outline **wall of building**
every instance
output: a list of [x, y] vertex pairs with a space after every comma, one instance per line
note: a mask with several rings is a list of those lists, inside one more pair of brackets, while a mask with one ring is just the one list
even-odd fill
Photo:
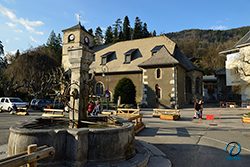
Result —
[[157, 78], [156, 76], [156, 72], [157, 68], [148, 68], [143, 70], [144, 83], [146, 90], [146, 101], [148, 102], [148, 106], [151, 107], [156, 107], [155, 98], [156, 97], [155, 92], [155, 85], [158, 84], [160, 89], [161, 89], [161, 96], [162, 97], [158, 98], [159, 106], [159, 108], [171, 108], [171, 104], [170, 102], [172, 97], [174, 99], [175, 96], [174, 91], [175, 86], [174, 83], [174, 67], [162, 67], [164, 68], [160, 68], [162, 73], [161, 78]]
[[[141, 102], [142, 98], [142, 72], [136, 72], [132, 73], [110, 73], [108, 74], [109, 82], [109, 90], [111, 93], [111, 101], [113, 101], [114, 90], [116, 86], [120, 79], [121, 79], [125, 77], [130, 78], [134, 84], [136, 88], [136, 102]], [[103, 78], [101, 73], [97, 74], [96, 73], [95, 80], [96, 84], [98, 82], [102, 83], [104, 86], [103, 91], [107, 90], [107, 76], [105, 72], [105, 78], [104, 76]]]
[[[194, 71], [190, 71], [186, 73], [186, 76], [190, 77], [191, 79], [192, 86], [191, 93], [186, 94], [186, 102], [187, 104], [192, 103], [196, 102], [195, 101], [195, 99], [202, 99], [202, 85], [203, 73], [201, 71], [193, 70]], [[200, 91], [198, 94], [196, 91], [196, 78], [199, 77], [200, 79]]]
[[185, 91], [186, 91], [185, 88], [185, 72], [184, 68], [183, 68], [179, 66], [180, 67], [175, 68], [177, 69], [177, 96], [178, 98], [177, 103], [178, 107], [184, 106], [186, 104]]

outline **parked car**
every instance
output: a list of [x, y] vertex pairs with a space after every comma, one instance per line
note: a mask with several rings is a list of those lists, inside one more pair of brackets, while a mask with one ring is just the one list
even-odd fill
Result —
[[42, 110], [43, 112], [43, 109], [47, 108], [47, 106], [51, 105], [53, 102], [53, 100], [49, 99], [38, 99], [34, 106], [34, 109], [37, 110]]
[[9, 111], [11, 111], [13, 106], [14, 106], [15, 103], [17, 107], [21, 107], [26, 108], [24, 107], [28, 108], [29, 106], [30, 105], [26, 102], [23, 102], [20, 98], [16, 97], [1, 97], [0, 100], [0, 106], [2, 106], [2, 110]]
[[40, 99], [32, 99], [30, 103], [30, 108], [34, 109], [35, 105], [35, 104], [38, 100], [42, 100]]

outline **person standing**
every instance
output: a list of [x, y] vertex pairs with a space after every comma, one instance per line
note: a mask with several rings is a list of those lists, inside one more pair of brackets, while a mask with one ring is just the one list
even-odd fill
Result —
[[[200, 118], [200, 112], [199, 114], [200, 108], [199, 101], [197, 98], [196, 101], [194, 105], [195, 113], [196, 117], [198, 114], [198, 118]], [[194, 118], [196, 118], [195, 116]]]
[[199, 109], [200, 107], [199, 111], [200, 117], [202, 119], [203, 103], [204, 103], [201, 99], [199, 102]]

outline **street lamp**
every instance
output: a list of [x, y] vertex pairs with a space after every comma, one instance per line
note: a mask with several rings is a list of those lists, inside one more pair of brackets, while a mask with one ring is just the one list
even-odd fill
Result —
[[107, 80], [107, 90], [105, 92], [107, 100], [107, 111], [108, 109], [108, 105], [109, 91], [109, 80], [108, 73], [109, 69], [107, 65], [103, 65], [102, 68], [103, 74], [102, 75], [103, 79], [105, 76], [105, 72], [106, 70]]

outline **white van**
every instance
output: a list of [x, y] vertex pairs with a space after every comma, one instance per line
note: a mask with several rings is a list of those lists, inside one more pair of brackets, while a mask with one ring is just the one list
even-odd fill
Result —
[[2, 105], [2, 110], [9, 111], [11, 111], [13, 106], [14, 106], [15, 103], [17, 107], [19, 107], [28, 108], [29, 106], [27, 102], [23, 102], [20, 98], [16, 97], [1, 97], [0, 100], [0, 108]]

